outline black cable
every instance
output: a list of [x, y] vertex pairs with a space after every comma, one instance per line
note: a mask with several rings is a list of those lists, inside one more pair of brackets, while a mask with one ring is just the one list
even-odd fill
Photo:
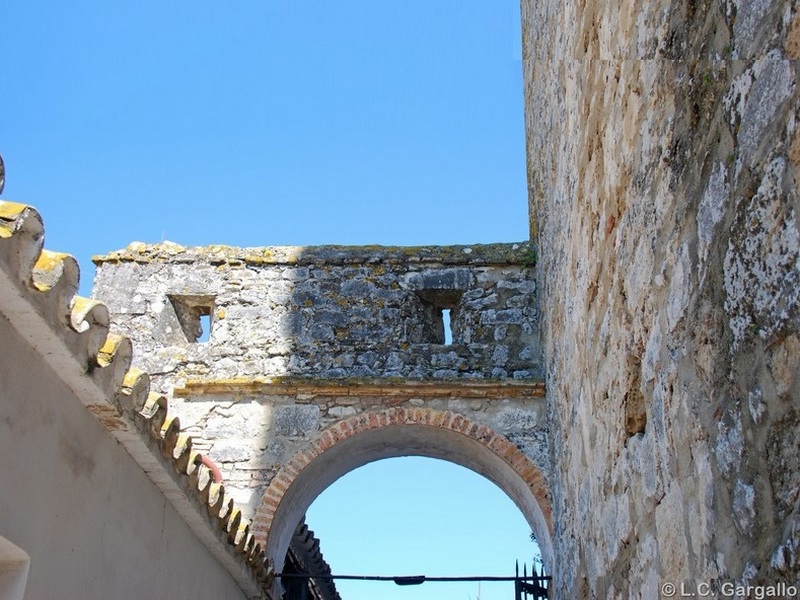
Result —
[[316, 575], [296, 573], [280, 573], [275, 575], [276, 578], [293, 579], [342, 580], [381, 581], [391, 581], [399, 585], [418, 585], [425, 582], [467, 582], [490, 581], [550, 581], [552, 577], [548, 576], [499, 577], [491, 576], [449, 577], [430, 577], [422, 575], [418, 576], [380, 576], [358, 575]]

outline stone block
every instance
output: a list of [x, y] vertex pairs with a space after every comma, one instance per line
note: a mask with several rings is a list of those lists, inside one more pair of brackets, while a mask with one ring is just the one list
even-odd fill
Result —
[[275, 408], [275, 429], [278, 434], [290, 436], [304, 436], [317, 430], [320, 422], [320, 411], [318, 406], [314, 405], [288, 405]]

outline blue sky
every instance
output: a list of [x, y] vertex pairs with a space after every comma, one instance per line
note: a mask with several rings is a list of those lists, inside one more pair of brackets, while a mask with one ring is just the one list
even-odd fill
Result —
[[37, 205], [45, 216], [49, 247], [66, 248], [85, 263], [90, 255], [115, 249], [134, 240], [153, 242], [166, 238], [184, 244], [226, 243], [236, 245], [346, 243], [437, 244], [526, 240], [527, 225], [518, 5], [512, 0], [308, 1], [241, 0], [233, 8], [214, 2], [29, 1], [4, 5], [0, 41], [3, 81], [0, 150], [8, 167], [5, 197]]
[[[336, 574], [455, 576], [513, 576], [516, 560], [530, 564], [537, 547], [530, 541], [527, 523], [509, 498], [494, 484], [464, 468], [439, 460], [410, 457], [385, 460], [369, 464], [346, 475], [323, 492], [307, 513], [307, 523], [320, 539], [323, 553]], [[336, 582], [343, 600], [477, 600], [479, 590], [481, 600], [513, 600], [513, 582], [489, 582], [475, 583], [428, 582], [420, 586], [400, 587], [392, 583], [352, 581]]]
[[[123, 247], [134, 240], [156, 242], [167, 239], [186, 245], [217, 243], [245, 246], [281, 244], [444, 244], [526, 240], [528, 236], [518, 1], [514, 0], [316, 0], [243, 0], [228, 4], [203, 1], [30, 0], [2, 5], [0, 51], [3, 92], [0, 102], [0, 151], [8, 169], [4, 199], [33, 204], [44, 214], [47, 248], [75, 254], [82, 267], [82, 293], [89, 294], [92, 273], [91, 256]], [[375, 488], [396, 477], [398, 467], [384, 467], [387, 477], [370, 476]], [[417, 501], [420, 511], [436, 504], [438, 491]], [[443, 480], [441, 473], [421, 477], [426, 468], [415, 466], [416, 480]], [[525, 528], [515, 534], [526, 551], [531, 547]], [[432, 562], [423, 569], [433, 575], [442, 571]], [[451, 468], [452, 488], [463, 474]], [[513, 559], [502, 559], [503, 569], [512, 569]], [[468, 597], [443, 595], [441, 587], [431, 597]], [[496, 511], [483, 505], [470, 511]], [[399, 561], [391, 574], [405, 570]], [[515, 513], [507, 506], [498, 513]]]

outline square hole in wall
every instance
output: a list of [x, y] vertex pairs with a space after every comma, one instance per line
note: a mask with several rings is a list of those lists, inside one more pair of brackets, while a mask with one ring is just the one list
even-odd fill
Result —
[[423, 342], [444, 345], [450, 345], [458, 341], [455, 334], [458, 315], [458, 307], [462, 294], [462, 290], [444, 289], [429, 289], [416, 291], [423, 304]]
[[213, 325], [212, 317], [215, 303], [215, 296], [205, 295], [169, 295], [168, 297], [173, 307], [175, 314], [188, 343], [204, 343], [209, 341]]

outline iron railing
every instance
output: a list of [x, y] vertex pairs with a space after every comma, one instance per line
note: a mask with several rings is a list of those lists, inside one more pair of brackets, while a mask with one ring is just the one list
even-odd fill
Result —
[[549, 583], [552, 577], [545, 575], [543, 565], [541, 571], [537, 571], [535, 563], [531, 567], [531, 576], [527, 575], [527, 566], [523, 564], [523, 573], [520, 577], [519, 570], [519, 564], [517, 563], [516, 568], [515, 591], [515, 596], [514, 600], [545, 600], [549, 598]]

